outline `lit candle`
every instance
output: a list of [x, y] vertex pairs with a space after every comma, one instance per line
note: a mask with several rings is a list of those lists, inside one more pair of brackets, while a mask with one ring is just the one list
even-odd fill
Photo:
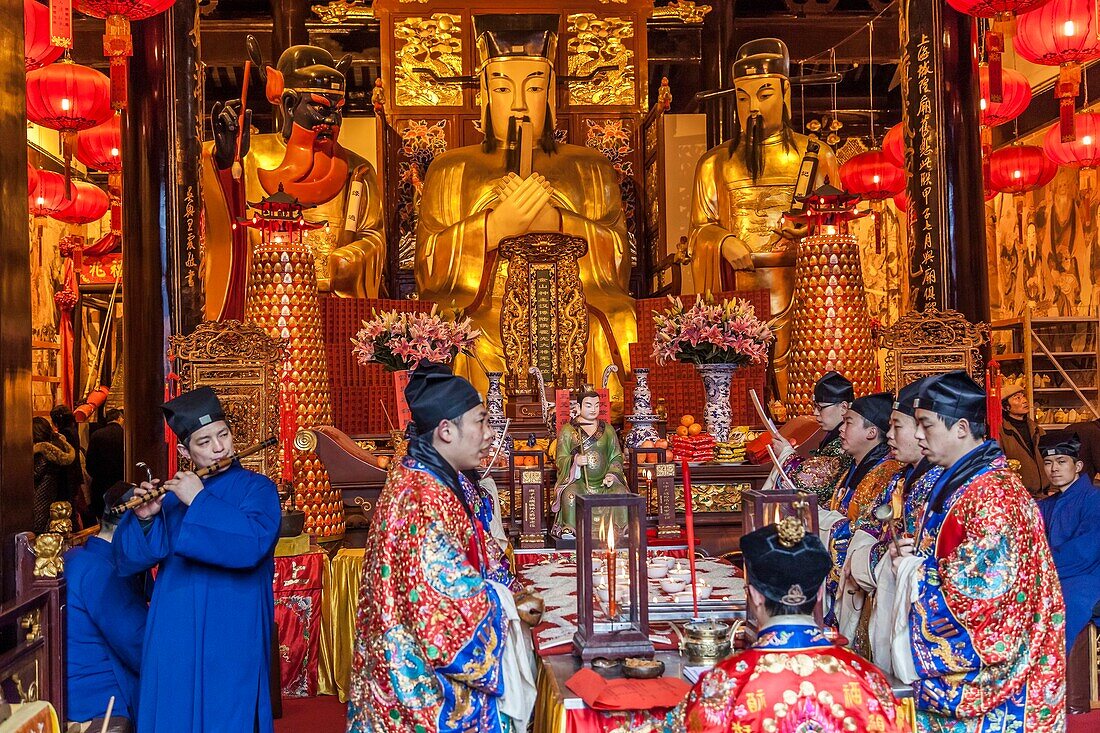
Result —
[[612, 620], [616, 615], [616, 562], [617, 554], [615, 548], [614, 527], [614, 523], [609, 519], [607, 523], [607, 530], [606, 537], [608, 572], [607, 576], [608, 580], [608, 615]]

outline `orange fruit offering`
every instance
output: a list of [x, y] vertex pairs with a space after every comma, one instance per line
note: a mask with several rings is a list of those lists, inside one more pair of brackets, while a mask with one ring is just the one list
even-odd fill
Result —
[[688, 427], [688, 431], [689, 435], [697, 435], [702, 432], [703, 428], [699, 423], [694, 423]]
[[528, 467], [534, 467], [538, 465], [537, 457], [533, 456], [524, 456], [524, 465]]
[[678, 427], [676, 431], [679, 436], [683, 437], [687, 437], [689, 433], [689, 429], [686, 425], [682, 425]]
[[651, 448], [655, 447], [653, 441], [649, 440], [646, 440], [641, 443], [639, 447], [644, 448]]
[[695, 419], [692, 415], [688, 414], [683, 416], [680, 421], [681, 426], [688, 427], [695, 423]]
[[654, 447], [662, 449], [666, 449], [670, 446], [668, 440], [664, 439], [659, 439], [654, 443]]
[[377, 457], [377, 464], [379, 468], [384, 470], [387, 469], [390, 464], [390, 458], [384, 455]]

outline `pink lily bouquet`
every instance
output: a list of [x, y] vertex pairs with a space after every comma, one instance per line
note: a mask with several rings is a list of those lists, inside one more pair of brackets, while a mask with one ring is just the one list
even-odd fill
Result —
[[774, 335], [766, 323], [757, 318], [753, 305], [742, 299], [725, 300], [716, 304], [709, 293], [696, 299], [691, 308], [685, 308], [681, 299], [669, 296], [670, 307], [662, 313], [654, 312], [655, 332], [653, 356], [660, 366], [674, 360], [697, 364], [735, 364], [740, 366], [765, 363]]
[[396, 311], [375, 312], [371, 320], [363, 322], [363, 327], [352, 337], [353, 353], [361, 365], [373, 362], [382, 364], [389, 371], [413, 370], [423, 361], [450, 364], [460, 351], [468, 353], [481, 332], [472, 328], [470, 319], [446, 321], [438, 313], [434, 305], [430, 313], [400, 313]]

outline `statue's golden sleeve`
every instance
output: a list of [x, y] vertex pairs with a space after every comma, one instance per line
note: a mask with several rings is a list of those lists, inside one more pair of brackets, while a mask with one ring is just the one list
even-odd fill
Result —
[[488, 248], [486, 229], [487, 209], [475, 210], [471, 213], [462, 211], [464, 186], [476, 185], [475, 181], [463, 181], [464, 166], [461, 161], [452, 162], [440, 157], [429, 167], [423, 188], [423, 197], [420, 203], [414, 269], [419, 292], [423, 299], [439, 302], [437, 294], [443, 294], [454, 303], [441, 303], [444, 307], [467, 308], [474, 302], [483, 274]]
[[721, 253], [722, 241], [734, 234], [721, 223], [720, 216], [718, 184], [720, 175], [716, 161], [719, 156], [708, 152], [698, 163], [695, 174], [691, 206], [691, 229], [689, 233], [689, 250], [692, 254], [692, 270], [695, 292], [702, 293], [708, 291], [717, 293], [722, 290], [721, 275]]
[[380, 191], [375, 170], [369, 163], [363, 162], [355, 168], [349, 181], [346, 197], [344, 219], [339, 238], [339, 246], [328, 255], [330, 286], [333, 292], [343, 297], [378, 298], [385, 264], [386, 248]]
[[581, 189], [586, 192], [586, 200], [579, 202], [560, 202], [572, 207], [573, 210], [561, 208], [562, 233], [583, 238], [589, 243], [587, 259], [598, 284], [616, 284], [623, 289], [628, 289], [630, 272], [629, 248], [625, 217], [621, 205], [621, 192], [610, 165], [578, 166], [577, 174], [583, 182]]

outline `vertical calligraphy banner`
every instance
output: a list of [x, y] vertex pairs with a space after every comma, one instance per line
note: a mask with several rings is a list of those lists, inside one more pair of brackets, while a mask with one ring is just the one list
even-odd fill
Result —
[[903, 120], [907, 131], [906, 162], [910, 203], [908, 215], [910, 249], [908, 266], [910, 306], [920, 311], [931, 308], [960, 310], [970, 321], [989, 320], [984, 217], [978, 113], [976, 29], [974, 19], [955, 11], [940, 0], [902, 0], [899, 23], [903, 85]]

